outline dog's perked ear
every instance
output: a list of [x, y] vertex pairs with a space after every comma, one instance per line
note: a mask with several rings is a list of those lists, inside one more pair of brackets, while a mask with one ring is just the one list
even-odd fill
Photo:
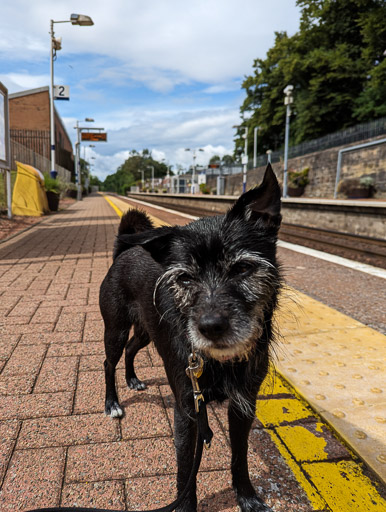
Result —
[[126, 245], [128, 248], [136, 246], [141, 246], [150, 253], [153, 259], [162, 265], [168, 257], [171, 243], [176, 234], [176, 227], [162, 227], [149, 231], [139, 233], [118, 235], [118, 239], [120, 243]]
[[250, 190], [243, 194], [236, 202], [227, 214], [227, 219], [232, 220], [238, 218], [247, 221], [255, 222], [260, 219], [269, 226], [279, 228], [281, 221], [280, 209], [281, 207], [281, 193], [279, 185], [270, 163], [267, 166], [261, 185]]

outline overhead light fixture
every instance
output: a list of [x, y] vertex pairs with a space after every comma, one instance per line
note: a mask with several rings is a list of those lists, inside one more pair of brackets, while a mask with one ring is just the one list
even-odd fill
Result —
[[80, 14], [71, 14], [70, 20], [73, 25], [88, 26], [90, 26], [94, 24], [92, 19], [89, 16]]

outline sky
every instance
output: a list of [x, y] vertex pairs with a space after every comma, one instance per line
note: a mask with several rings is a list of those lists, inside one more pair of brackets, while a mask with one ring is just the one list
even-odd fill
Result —
[[[103, 180], [117, 169], [129, 156], [131, 150], [149, 149], [156, 160], [163, 161], [175, 171], [178, 164], [186, 168], [193, 163], [193, 149], [197, 150], [197, 165], [205, 165], [213, 155], [233, 154], [235, 125], [240, 123], [240, 108], [245, 96], [241, 87], [244, 77], [252, 74], [254, 58], [264, 58], [274, 41], [276, 31], [285, 31], [292, 36], [299, 28], [300, 11], [294, 0], [112, 0], [108, 2], [83, 0], [6, 0], [2, 3], [0, 21], [0, 80], [11, 93], [50, 85], [50, 19], [56, 22], [69, 20], [72, 13], [86, 14], [92, 18], [94, 25], [82, 27], [66, 23], [54, 23], [55, 37], [62, 37], [62, 47], [54, 64], [54, 84], [70, 86], [70, 101], [55, 101], [55, 105], [73, 142], [76, 136], [75, 124], [78, 119], [80, 126], [103, 127], [107, 133], [107, 142], [97, 142], [94, 149], [83, 143], [81, 152], [92, 165], [91, 173]], [[95, 123], [84, 123], [86, 117], [95, 119]]]

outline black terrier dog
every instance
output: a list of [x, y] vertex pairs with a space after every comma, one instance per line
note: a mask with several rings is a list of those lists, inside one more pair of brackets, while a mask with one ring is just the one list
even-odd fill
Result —
[[[126, 380], [129, 388], [140, 390], [146, 387], [136, 376], [133, 364], [136, 353], [152, 340], [164, 363], [168, 380], [175, 397], [175, 441], [178, 467], [177, 486], [179, 495], [187, 483], [193, 461], [197, 428], [191, 382], [185, 372], [192, 349], [204, 359], [204, 372], [198, 381], [206, 402], [229, 400], [228, 417], [232, 454], [231, 471], [238, 504], [242, 512], [266, 511], [270, 510], [256, 494], [249, 477], [247, 461], [248, 436], [255, 415], [256, 395], [268, 371], [270, 346], [273, 339], [272, 319], [281, 282], [276, 256], [277, 235], [281, 220], [280, 209], [280, 189], [272, 168], [268, 165], [261, 185], [243, 194], [225, 215], [199, 219], [185, 226], [154, 228], [144, 212], [132, 209], [122, 217], [114, 253], [114, 262], [101, 286], [100, 306], [105, 325], [105, 364], [106, 393], [105, 414], [119, 418], [123, 413], [118, 401], [115, 384], [115, 368], [125, 348]], [[182, 512], [195, 512], [197, 507], [195, 484], [178, 510]], [[134, 334], [128, 342], [128, 335], [132, 326]]]

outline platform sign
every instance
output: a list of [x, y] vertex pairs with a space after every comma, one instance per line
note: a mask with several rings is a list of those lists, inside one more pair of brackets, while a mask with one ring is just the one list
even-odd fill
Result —
[[11, 157], [10, 144], [9, 115], [8, 90], [0, 81], [0, 171], [3, 169], [6, 175], [5, 177], [7, 205], [7, 209], [8, 217], [11, 218], [12, 214], [11, 203], [12, 199], [11, 194], [11, 182], [10, 161]]
[[70, 87], [67, 85], [54, 85], [54, 99], [57, 100], [69, 100], [70, 98]]
[[83, 141], [96, 142], [102, 141], [107, 142], [107, 133], [105, 132], [83, 132], [82, 130], [81, 136], [81, 140]]
[[9, 130], [8, 107], [8, 91], [6, 87], [0, 82], [0, 167], [5, 168], [9, 168], [10, 166], [9, 141]]

